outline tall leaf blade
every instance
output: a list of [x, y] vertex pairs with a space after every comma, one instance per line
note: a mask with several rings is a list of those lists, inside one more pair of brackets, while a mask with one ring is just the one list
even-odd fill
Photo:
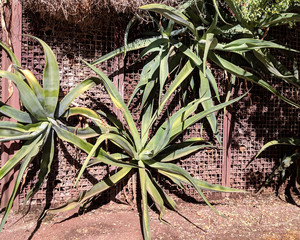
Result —
[[117, 108], [121, 110], [127, 123], [135, 143], [135, 148], [136, 146], [138, 152], [141, 148], [140, 137], [134, 121], [126, 105], [123, 100], [118, 91], [112, 82], [108, 79], [106, 75], [98, 69], [92, 65], [84, 61], [83, 61], [86, 65], [90, 67], [101, 79], [106, 89], [106, 90], [109, 94], [111, 99]]
[[182, 121], [186, 120], [190, 115], [194, 113], [198, 107], [199, 104], [203, 101], [202, 99], [198, 99], [188, 104], [186, 107], [182, 108], [171, 116], [168, 120], [164, 122], [156, 132], [154, 136], [151, 139], [145, 148], [145, 151], [151, 151], [157, 144], [164, 134], [164, 130], [166, 129], [168, 124], [169, 124], [168, 121], [172, 121], [173, 123], [172, 127], [174, 128], [177, 126], [181, 125]]
[[219, 66], [226, 70], [232, 74], [236, 75], [236, 76], [252, 82], [257, 84], [261, 86], [269, 91], [287, 103], [295, 107], [300, 108], [300, 105], [290, 100], [283, 96], [270, 85], [266, 82], [258, 77], [247, 71], [238, 66], [235, 65], [212, 52], [210, 52], [209, 55], [210, 59]]
[[41, 159], [40, 170], [38, 176], [38, 180], [34, 187], [29, 192], [26, 197], [24, 201], [24, 205], [25, 205], [29, 198], [33, 197], [35, 194], [40, 188], [44, 182], [50, 171], [54, 156], [55, 145], [54, 130], [53, 130], [49, 128], [49, 132], [45, 143], [44, 146]]
[[164, 95], [161, 102], [161, 105], [158, 111], [158, 116], [162, 110], [164, 106], [167, 102], [171, 96], [180, 84], [191, 74], [195, 67], [194, 63], [189, 60], [187, 62], [176, 77]]
[[218, 2], [217, 0], [213, 0], [213, 3], [216, 11], [221, 20], [226, 24], [230, 24], [226, 22], [222, 16], [219, 9]]
[[[200, 98], [208, 98], [208, 100], [202, 102], [202, 106], [204, 110], [208, 110], [214, 107], [214, 104], [212, 99], [211, 92], [208, 79], [206, 77], [201, 70], [199, 70], [200, 80], [201, 78], [199, 93]], [[220, 144], [221, 144], [221, 139], [218, 127], [216, 116], [214, 113], [212, 113], [206, 117], [209, 123], [211, 128], [214, 135], [217, 139]]]
[[157, 185], [155, 186], [147, 173], [148, 172], [145, 172], [146, 178], [146, 187], [147, 191], [151, 197], [155, 204], [157, 208], [160, 212], [160, 219], [165, 210], [163, 197], [161, 195], [160, 191], [157, 189], [161, 188]]
[[19, 70], [25, 77], [27, 81], [37, 97], [37, 98], [43, 107], [44, 105], [44, 97], [45, 99], [44, 91], [33, 74], [32, 73], [32, 72], [26, 69], [25, 70], [21, 69], [19, 69]]
[[145, 10], [152, 11], [161, 14], [168, 19], [169, 19], [175, 22], [188, 28], [192, 33], [197, 34], [195, 26], [192, 24], [184, 14], [172, 7], [167, 6], [163, 4], [150, 4], [148, 5], [147, 5], [140, 7], [140, 9]]
[[203, 59], [203, 71], [205, 74], [206, 68], [206, 66], [207, 56], [210, 49], [214, 40], [214, 34], [210, 33], [206, 34], [206, 41], [204, 50]]
[[[160, 62], [159, 73], [159, 86], [160, 84], [159, 91], [159, 96], [163, 96], [162, 95], [163, 88], [168, 77], [169, 73], [169, 67], [168, 63], [169, 53], [168, 49], [164, 49], [166, 50], [162, 50]], [[159, 103], [160, 105], [160, 100]]]
[[152, 38], [142, 39], [138, 39], [131, 43], [127, 44], [127, 45], [117, 49], [103, 56], [91, 63], [92, 65], [96, 65], [108, 60], [118, 55], [122, 54], [126, 49], [126, 52], [137, 50], [144, 48], [151, 44], [152, 42], [156, 41], [156, 40], [161, 37], [150, 37]]
[[156, 78], [152, 77], [159, 67], [159, 55], [157, 55], [153, 57], [153, 55], [151, 55], [151, 59], [145, 64], [140, 75], [140, 79], [135, 88], [128, 102], [127, 106], [129, 106], [131, 103], [136, 94], [146, 85], [151, 81], [152, 81]]
[[178, 125], [174, 125], [172, 129], [172, 133], [171, 136], [170, 141], [174, 140], [176, 137], [184, 131], [190, 126], [194, 124], [210, 114], [223, 108], [235, 102], [236, 102], [245, 96], [245, 94], [243, 95], [238, 97], [227, 102], [226, 102], [216, 105], [213, 107], [207, 110], [201, 111], [203, 112], [198, 113], [191, 117], [185, 120], [180, 122]]
[[141, 191], [142, 199], [142, 217], [143, 235], [144, 239], [149, 240], [151, 239], [151, 235], [149, 219], [147, 192], [147, 181], [146, 176], [147, 174], [144, 168], [145, 168], [145, 166], [142, 161], [139, 161], [139, 167], [140, 165], [139, 171], [139, 175]]
[[60, 81], [59, 70], [55, 55], [51, 49], [45, 42], [38, 38], [31, 36], [26, 35], [38, 41], [42, 46], [44, 51], [45, 57], [45, 61], [46, 61], [43, 73], [43, 86], [45, 97], [44, 107], [46, 112], [48, 113], [50, 117], [54, 117], [54, 115], [56, 108], [58, 100], [59, 93]]
[[144, 106], [142, 117], [141, 135], [141, 143], [143, 147], [144, 147], [148, 139], [149, 135], [150, 128], [149, 123], [149, 119], [151, 119], [153, 113], [154, 103], [154, 99], [153, 97], [145, 107]]

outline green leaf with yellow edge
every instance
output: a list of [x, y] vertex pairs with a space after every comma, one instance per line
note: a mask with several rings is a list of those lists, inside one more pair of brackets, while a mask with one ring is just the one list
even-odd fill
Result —
[[[87, 153], [90, 153], [93, 147], [93, 145], [85, 141], [79, 137], [68, 131], [60, 127], [57, 123], [53, 122], [52, 122], [54, 130], [55, 130], [59, 138], [64, 141], [68, 142], [75, 145], [76, 146]], [[92, 156], [91, 158], [97, 158], [103, 162], [103, 163], [120, 167], [136, 167], [136, 165], [117, 160], [112, 157], [102, 149], [98, 151], [96, 156]]]
[[60, 81], [59, 70], [55, 55], [51, 49], [45, 42], [38, 38], [32, 36], [26, 35], [26, 36], [34, 39], [39, 42], [42, 46], [44, 51], [45, 57], [45, 61], [46, 61], [43, 73], [43, 83], [44, 97], [45, 95], [44, 102], [44, 106], [45, 110], [50, 117], [54, 117], [54, 115], [56, 108], [58, 100], [59, 92]]
[[100, 145], [106, 140], [109, 140], [113, 142], [117, 145], [121, 147], [123, 149], [132, 157], [137, 157], [133, 148], [127, 140], [120, 136], [115, 134], [110, 133], [106, 133], [101, 135], [100, 135], [96, 142], [89, 151], [88, 154], [88, 155], [84, 162], [76, 179], [75, 184], [75, 186], [78, 182], [83, 173], [87, 166], [91, 158], [95, 156], [97, 154], [95, 154]]
[[32, 73], [32, 72], [27, 69], [22, 69], [20, 68], [19, 70], [25, 77], [27, 81], [31, 88], [34, 92], [42, 106], [44, 106], [45, 97], [44, 92], [44, 91], [35, 77]]
[[35, 94], [28, 85], [24, 82], [22, 78], [15, 74], [6, 71], [0, 70], [0, 76], [10, 80], [16, 85], [19, 91], [20, 97], [21, 100], [25, 108], [38, 120], [47, 120], [47, 115], [38, 99], [37, 98]]
[[25, 132], [19, 132], [19, 135], [15, 130], [14, 134], [12, 131], [12, 135], [3, 135], [4, 132], [10, 133], [6, 131], [10, 129], [9, 128], [1, 129], [1, 127], [2, 123], [0, 126], [0, 142], [5, 142], [17, 140], [29, 140], [34, 138], [41, 134], [41, 132], [42, 132], [48, 127], [49, 123], [45, 122], [41, 122], [43, 123], [39, 123], [37, 127], [35, 123], [33, 128], [27, 128], [29, 129]]
[[103, 84], [111, 99], [115, 105], [124, 115], [124, 117], [128, 125], [130, 131], [132, 135], [137, 151], [140, 151], [141, 148], [140, 139], [139, 133], [137, 129], [134, 121], [129, 111], [120, 94], [114, 85], [103, 72], [98, 69], [92, 65], [84, 61], [83, 61], [86, 65], [92, 69], [101, 79]]

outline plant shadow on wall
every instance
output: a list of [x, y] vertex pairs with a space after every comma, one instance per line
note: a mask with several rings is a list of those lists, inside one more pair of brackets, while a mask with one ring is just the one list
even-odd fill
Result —
[[[121, 34], [126, 25], [125, 20], [109, 25], [102, 25], [97, 28], [80, 29], [77, 25], [71, 25], [64, 21], [60, 22], [52, 18], [48, 18], [44, 19], [36, 13], [25, 11], [24, 16], [23, 33], [36, 36], [47, 42], [56, 54], [61, 73], [61, 96], [65, 95], [73, 85], [73, 83], [83, 81], [85, 77], [91, 73], [88, 68], [82, 68], [81, 58], [92, 61], [102, 54], [109, 52], [123, 44], [115, 32]], [[39, 63], [43, 61], [42, 54], [39, 54], [38, 47], [35, 42], [29, 39], [23, 38], [22, 41], [23, 43], [22, 50], [29, 53], [22, 56], [22, 63], [36, 75], [42, 75], [42, 64]], [[109, 98], [101, 88], [99, 85], [86, 93], [81, 95], [76, 101], [76, 103], [92, 109], [97, 108], [100, 103], [109, 107]], [[114, 70], [115, 59], [112, 59], [103, 65], [103, 71], [110, 75]], [[32, 54], [36, 59], [32, 60]]]

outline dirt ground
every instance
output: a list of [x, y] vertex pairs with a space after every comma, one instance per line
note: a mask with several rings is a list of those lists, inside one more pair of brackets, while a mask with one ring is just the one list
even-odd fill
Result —
[[[185, 218], [172, 211], [167, 211], [163, 218], [168, 224], [161, 222], [155, 212], [150, 211], [150, 220], [152, 235], [152, 239], [219, 239], [223, 240], [230, 239], [268, 239], [275, 240], [280, 239], [293, 240], [300, 239], [300, 207], [288, 203], [273, 195], [260, 195], [256, 196], [246, 195], [235, 199], [226, 197], [211, 202], [218, 211], [227, 216], [227, 218], [216, 215], [207, 205], [200, 203], [199, 204], [182, 202], [179, 203], [180, 211], [185, 217]], [[135, 240], [142, 239], [138, 212], [129, 205], [119, 204], [113, 202], [79, 216], [76, 211], [71, 211], [54, 215], [48, 215], [41, 223], [37, 225], [38, 212], [31, 212], [25, 216], [20, 213], [15, 213], [11, 214], [6, 225], [0, 235], [0, 239], [13, 240], [33, 239], [38, 240], [69, 240], [73, 239], [96, 240]]]

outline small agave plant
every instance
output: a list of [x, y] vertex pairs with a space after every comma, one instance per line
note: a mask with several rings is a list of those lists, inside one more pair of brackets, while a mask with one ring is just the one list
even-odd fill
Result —
[[299, 193], [300, 191], [300, 155], [299, 151], [300, 143], [300, 139], [298, 138], [290, 137], [288, 138], [282, 138], [277, 140], [273, 140], [265, 144], [260, 150], [257, 154], [252, 161], [250, 161], [248, 165], [255, 159], [264, 151], [268, 148], [271, 147], [279, 145], [285, 145], [298, 148], [298, 149], [291, 154], [285, 156], [281, 162], [275, 167], [273, 171], [270, 175], [266, 180], [259, 191], [260, 192], [264, 190], [270, 183], [277, 174], [280, 174], [281, 178], [282, 183], [283, 182], [287, 179], [288, 175], [286, 172], [289, 171], [293, 174], [294, 174], [295, 180], [295, 182], [291, 184], [296, 188]]
[[[59, 102], [59, 92], [60, 82], [59, 71], [56, 59], [51, 49], [44, 41], [32, 36], [27, 36], [36, 40], [42, 45], [44, 52], [46, 61], [43, 73], [43, 87], [39, 84], [35, 76], [27, 69], [23, 69], [13, 52], [4, 44], [0, 43], [1, 47], [5, 50], [10, 57], [14, 68], [14, 72], [0, 70], [0, 76], [13, 82], [18, 89], [23, 110], [18, 110], [0, 101], [0, 114], [15, 120], [17, 122], [5, 121], [0, 121], [0, 142], [17, 140], [21, 140], [21, 147], [0, 169], [0, 180], [16, 166], [21, 163], [13, 191], [8, 202], [0, 226], [1, 230], [5, 223], [20, 185], [26, 176], [26, 170], [34, 158], [41, 152], [41, 160], [37, 183], [30, 191], [27, 196], [25, 202], [38, 191], [49, 173], [54, 156], [57, 135], [61, 139], [71, 143], [84, 150], [88, 151], [92, 149], [92, 146], [82, 139], [100, 134], [102, 129], [98, 127], [91, 128], [77, 129], [66, 124], [65, 117], [82, 114], [91, 110], [78, 107], [70, 108], [72, 101], [82, 93], [99, 83], [97, 78], [89, 78], [83, 81], [74, 88]], [[98, 152], [98, 156], [101, 157], [102, 152]], [[73, 134], [76, 130], [77, 135]]]
[[[125, 178], [133, 171], [137, 172], [139, 177], [139, 184], [142, 201], [142, 210], [143, 234], [145, 239], [151, 239], [148, 209], [148, 197], [149, 195], [162, 215], [166, 206], [175, 211], [177, 207], [175, 202], [160, 186], [156, 176], [160, 174], [169, 179], [180, 187], [183, 187], [183, 183], [193, 186], [209, 206], [216, 212], [204, 195], [202, 190], [218, 191], [223, 192], [243, 192], [235, 189], [209, 184], [208, 182], [193, 178], [190, 174], [174, 162], [184, 157], [201, 149], [212, 148], [215, 147], [202, 138], [193, 138], [180, 142], [174, 140], [189, 127], [209, 115], [241, 99], [243, 96], [237, 98], [217, 105], [209, 109], [196, 113], [199, 105], [209, 98], [203, 98], [194, 100], [167, 118], [163, 124], [159, 127], [155, 133], [149, 134], [162, 112], [164, 107], [178, 86], [175, 81], [171, 84], [161, 100], [159, 107], [156, 108], [154, 103], [156, 98], [154, 93], [148, 98], [141, 112], [141, 116], [140, 133], [129, 110], [118, 91], [114, 85], [105, 74], [91, 64], [86, 63], [100, 78], [113, 103], [122, 113], [125, 123], [109, 112], [98, 111], [99, 117], [105, 117], [111, 124], [106, 124], [101, 127], [106, 127], [107, 131], [98, 137], [94, 145], [84, 163], [79, 173], [77, 180], [81, 177], [84, 170], [88, 167], [103, 161], [99, 158], [97, 159], [93, 158], [101, 146], [101, 144], [108, 140], [120, 149], [120, 155], [111, 155], [107, 153], [108, 157], [112, 162], [110, 163], [120, 168], [116, 173], [96, 184], [88, 191], [81, 193], [77, 199], [69, 200], [67, 204], [55, 209], [50, 209], [49, 212], [58, 212], [72, 209], [72, 208], [84, 205], [93, 197], [108, 189]], [[94, 113], [90, 115], [93, 119], [97, 119]]]

